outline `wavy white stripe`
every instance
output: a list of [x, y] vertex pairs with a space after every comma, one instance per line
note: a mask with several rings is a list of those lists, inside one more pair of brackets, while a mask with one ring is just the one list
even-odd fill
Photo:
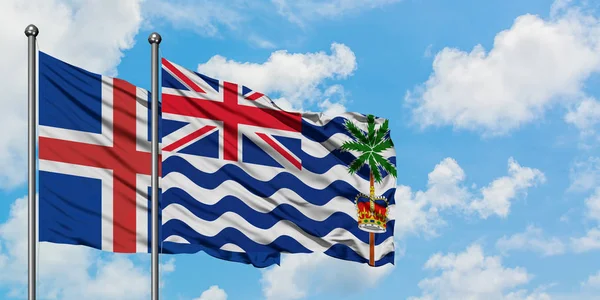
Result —
[[[181, 244], [191, 244], [188, 240], [178, 235], [170, 235], [170, 236], [163, 240], [163, 242], [171, 242]], [[226, 245], [228, 245], [227, 243]]]
[[[303, 112], [302, 117], [305, 121], [313, 125], [318, 126], [324, 126], [328, 124], [332, 120], [335, 118], [340, 117], [351, 120], [361, 129], [366, 130], [367, 121], [367, 117], [362, 114], [355, 112], [347, 112], [337, 115], [332, 116], [330, 115], [325, 115], [321, 113], [313, 112]], [[375, 118], [375, 125], [382, 125], [385, 119], [381, 118]]]
[[271, 211], [281, 204], [289, 204], [295, 207], [300, 213], [309, 218], [316, 221], [322, 221], [326, 219], [334, 213], [339, 212], [344, 213], [357, 220], [355, 204], [350, 200], [344, 197], [340, 196], [335, 197], [322, 206], [312, 204], [308, 202], [295, 192], [287, 188], [282, 188], [269, 197], [261, 197], [251, 193], [239, 183], [234, 181], [227, 181], [223, 183], [217, 188], [213, 190], [203, 188], [197, 185], [188, 178], [179, 173], [169, 173], [166, 178], [168, 183], [163, 183], [163, 193], [174, 187], [185, 186], [187, 192], [191, 197], [204, 204], [209, 205], [213, 205], [217, 203], [225, 196], [232, 196], [241, 200], [247, 205], [254, 210], [261, 213], [267, 213]]
[[245, 252], [242, 248], [237, 245], [231, 243], [227, 243], [220, 247], [220, 250], [223, 250], [233, 252], [243, 253]]
[[341, 133], [336, 133], [328, 138], [328, 139], [320, 143], [306, 138], [302, 139], [301, 143], [303, 152], [313, 157], [318, 159], [323, 158], [329, 154], [333, 151], [340, 148], [343, 143], [347, 141], [351, 141], [351, 139], [348, 135]]
[[[296, 169], [284, 169], [239, 162], [227, 161], [185, 154], [179, 153], [165, 153], [163, 155], [163, 160], [171, 156], [177, 156], [183, 158], [195, 168], [207, 173], [212, 173], [216, 172], [224, 166], [229, 164], [237, 166], [250, 176], [261, 181], [269, 181], [279, 174], [284, 172], [289, 173], [296, 177], [310, 187], [317, 189], [322, 189], [330, 185], [333, 181], [340, 180], [347, 182], [358, 190], [364, 193], [369, 193], [369, 182], [355, 175], [349, 174], [346, 166], [342, 165], [336, 165], [323, 174], [316, 174], [304, 169], [300, 170]], [[395, 186], [396, 180], [391, 176], [386, 176], [381, 183], [375, 183], [376, 193], [382, 193]], [[166, 175], [161, 182], [169, 186], [174, 186], [176, 182], [172, 183]]]
[[[235, 244], [230, 243], [226, 243], [228, 244], [225, 244], [218, 249], [231, 252], [243, 253], [245, 252], [242, 248]], [[181, 244], [192, 244], [184, 238], [178, 235], [172, 235], [166, 238], [165, 241], [170, 242]]]
[[[214, 221], [208, 221], [197, 218], [194, 214], [181, 205], [171, 205], [163, 210], [163, 224], [174, 219], [180, 220], [187, 224], [193, 230], [202, 235], [209, 237], [214, 237], [226, 227], [231, 227], [235, 228], [254, 242], [264, 245], [270, 244], [279, 237], [285, 235], [294, 239], [309, 250], [316, 252], [323, 252], [328, 250], [332, 246], [339, 243], [346, 245], [364, 258], [368, 258], [370, 253], [369, 244], [358, 240], [354, 235], [345, 229], [337, 228], [322, 238], [315, 237], [305, 232], [289, 221], [280, 221], [268, 229], [261, 229], [254, 226], [240, 216], [234, 213], [226, 213], [222, 215]], [[375, 260], [379, 260], [384, 256], [394, 250], [393, 236], [391, 236], [380, 244], [375, 246]], [[171, 235], [165, 239], [165, 241], [174, 242], [182, 242], [181, 238]]]
[[[336, 133], [323, 142], [317, 142], [307, 139], [302, 139], [302, 150], [307, 154], [313, 157], [318, 159], [323, 158], [330, 153], [336, 149], [340, 149], [342, 144], [347, 141], [350, 141], [350, 138], [346, 135], [342, 133]], [[388, 157], [395, 156], [395, 150], [392, 148], [379, 153], [384, 157]], [[360, 155], [353, 151], [350, 151], [356, 156]]]

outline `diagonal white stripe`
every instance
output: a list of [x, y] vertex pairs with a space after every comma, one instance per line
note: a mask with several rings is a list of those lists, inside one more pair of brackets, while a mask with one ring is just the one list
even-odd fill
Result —
[[[205, 81], [199, 76], [195, 73], [183, 67], [168, 60], [173, 66], [191, 81], [200, 87], [205, 93], [199, 93], [192, 90], [182, 79], [175, 75], [164, 65], [161, 67], [166, 71], [182, 84], [190, 89], [190, 93], [202, 98], [206, 97], [208, 99], [222, 99], [222, 93], [216, 91]], [[222, 84], [219, 80], [220, 91], [222, 91]]]
[[[287, 170], [292, 169], [297, 169], [297, 167], [289, 160], [281, 154], [273, 147], [270, 145], [255, 133], [252, 140], [255, 144], [282, 166]], [[293, 153], [275, 139], [268, 135], [267, 134], [267, 138], [278, 145], [291, 156], [297, 161], [301, 163], [301, 160]]]

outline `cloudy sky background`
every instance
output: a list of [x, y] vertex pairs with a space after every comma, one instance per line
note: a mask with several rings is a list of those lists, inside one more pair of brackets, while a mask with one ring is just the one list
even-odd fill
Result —
[[[161, 299], [263, 299], [274, 300], [317, 299], [505, 299], [518, 300], [565, 299], [600, 299], [600, 135], [596, 132], [600, 124], [600, 4], [584, 0], [478, 1], [411, 0], [254, 1], [130, 0], [76, 1], [68, 0], [3, 0], [0, 9], [0, 80], [2, 108], [0, 154], [0, 299], [23, 298], [26, 294], [27, 248], [26, 157], [26, 25], [33, 23], [40, 27], [39, 50], [91, 71], [121, 78], [150, 89], [150, 49], [146, 39], [153, 30], [162, 34], [161, 56], [213, 77], [239, 82], [268, 94], [285, 108], [336, 113], [346, 111], [369, 113], [390, 119], [397, 155], [398, 181], [395, 237], [398, 249], [395, 266], [375, 269], [318, 255], [293, 255], [285, 257], [280, 266], [263, 269], [213, 259], [204, 254], [161, 257]], [[150, 261], [149, 255], [112, 255], [87, 248], [43, 243], [39, 247], [39, 299], [149, 299]]]

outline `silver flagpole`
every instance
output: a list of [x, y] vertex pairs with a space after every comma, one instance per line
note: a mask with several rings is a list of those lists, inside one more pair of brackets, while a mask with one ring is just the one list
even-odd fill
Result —
[[158, 201], [158, 162], [158, 110], [158, 74], [159, 58], [158, 53], [161, 36], [157, 33], [153, 33], [149, 36], [148, 40], [151, 45], [151, 92], [152, 100], [151, 104], [152, 112], [151, 144], [152, 168], [152, 190], [151, 194], [152, 204], [152, 224], [151, 267], [152, 277], [151, 300], [159, 300], [159, 258], [158, 254], [159, 236], [158, 212], [159, 208]]
[[36, 94], [37, 90], [36, 81], [36, 38], [39, 32], [38, 28], [32, 24], [25, 28], [25, 34], [28, 39], [28, 300], [36, 300], [36, 244], [37, 240], [36, 233], [37, 226], [36, 203], [36, 157], [35, 153], [36, 149]]

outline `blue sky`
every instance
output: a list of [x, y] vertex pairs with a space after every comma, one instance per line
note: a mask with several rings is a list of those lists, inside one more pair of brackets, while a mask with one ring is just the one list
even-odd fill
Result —
[[[294, 255], [284, 258], [281, 266], [261, 270], [245, 265], [216, 260], [202, 253], [163, 258], [162, 299], [354, 299], [377, 298], [400, 299], [600, 299], [600, 160], [598, 126], [600, 122], [599, 82], [600, 62], [600, 11], [594, 1], [502, 1], [382, 0], [370, 1], [348, 0], [299, 2], [278, 0], [251, 3], [236, 0], [223, 5], [216, 1], [105, 1], [103, 6], [83, 1], [34, 1], [28, 6], [17, 6], [13, 0], [4, 3], [0, 18], [6, 23], [0, 37], [16, 47], [1, 47], [0, 67], [3, 71], [0, 84], [6, 93], [1, 101], [9, 115], [0, 125], [7, 128], [5, 142], [0, 144], [0, 271], [0, 299], [20, 298], [26, 289], [25, 225], [24, 202], [14, 200], [26, 196], [25, 165], [26, 93], [25, 26], [33, 22], [40, 28], [39, 49], [92, 71], [119, 77], [149, 89], [150, 53], [147, 37], [153, 30], [162, 34], [161, 55], [178, 64], [220, 78], [234, 80], [266, 93], [281, 103], [296, 109], [336, 112], [342, 110], [369, 113], [390, 119], [397, 157], [398, 177], [396, 243], [398, 248], [395, 267], [375, 269], [313, 255]], [[40, 288], [45, 299], [54, 294], [59, 299], [78, 299], [85, 290], [87, 299], [148, 299], [150, 257], [113, 255], [77, 247], [42, 244], [40, 254]], [[60, 275], [63, 269], [72, 270], [73, 276]]]

